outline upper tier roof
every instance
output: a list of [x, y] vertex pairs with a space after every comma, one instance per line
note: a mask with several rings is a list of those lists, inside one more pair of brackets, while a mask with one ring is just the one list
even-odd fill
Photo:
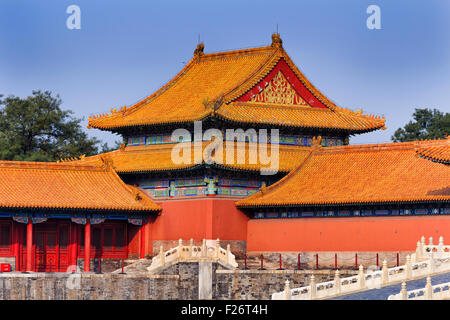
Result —
[[[76, 163], [94, 165], [101, 165], [103, 156], [111, 159], [114, 169], [119, 173], [127, 173], [152, 172], [170, 170], [177, 170], [193, 168], [197, 166], [194, 160], [194, 143], [187, 142], [179, 145], [183, 146], [191, 145], [191, 150], [190, 163], [174, 163], [172, 156], [172, 152], [174, 144], [142, 146], [130, 146], [100, 155], [85, 157], [79, 160], [71, 161], [71, 163]], [[298, 163], [302, 162], [311, 151], [311, 147], [301, 146], [291, 146], [279, 145], [279, 171], [285, 173], [289, 172], [296, 167]], [[227, 163], [226, 154], [226, 142], [223, 145], [223, 152], [222, 163], [212, 162], [214, 164], [229, 169], [251, 171], [258, 171], [269, 166], [266, 164], [261, 164], [259, 156], [256, 163], [249, 162], [249, 143], [245, 143], [243, 147], [245, 152], [245, 160], [242, 164], [237, 161], [238, 150], [242, 148], [239, 143], [234, 143], [234, 163]], [[212, 142], [208, 141], [202, 143], [202, 152]], [[267, 149], [270, 155], [270, 144]]]
[[35, 208], [104, 210], [144, 212], [157, 211], [162, 209], [135, 187], [125, 184], [111, 168], [108, 164], [102, 162], [103, 167], [87, 165], [52, 163], [32, 162], [0, 161], [0, 208]]
[[234, 122], [250, 124], [256, 123], [303, 128], [322, 128], [345, 131], [349, 133], [359, 133], [384, 128], [385, 119], [375, 116], [363, 115], [361, 111], [354, 112], [336, 105], [313, 86], [299, 70], [283, 49], [278, 35], [274, 33], [272, 46], [241, 50], [208, 54], [203, 54], [203, 44], [199, 45], [189, 63], [170, 81], [159, 90], [131, 107], [124, 107], [118, 110], [112, 109], [111, 113], [90, 117], [88, 127], [106, 130], [116, 130], [122, 128], [163, 124], [187, 123], [211, 117], [217, 117]]
[[448, 153], [450, 146], [444, 139], [434, 141], [395, 143], [368, 145], [361, 145], [323, 148], [316, 146], [310, 156], [294, 170], [278, 182], [255, 194], [237, 203], [238, 207], [260, 207], [326, 205], [336, 205], [370, 203], [401, 203], [405, 202], [450, 201], [450, 166], [437, 163], [421, 158], [419, 151], [422, 147], [445, 146]]

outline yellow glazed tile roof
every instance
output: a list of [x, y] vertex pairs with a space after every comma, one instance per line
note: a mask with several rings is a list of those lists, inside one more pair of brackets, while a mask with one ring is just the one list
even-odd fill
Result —
[[136, 188], [125, 184], [114, 171], [103, 163], [103, 167], [71, 164], [32, 162], [0, 161], [0, 208], [39, 208], [109, 210], [146, 212], [160, 210], [160, 207], [156, 204], [142, 192]]
[[233, 120], [238, 122], [268, 124], [288, 126], [294, 127], [300, 125], [306, 128], [326, 128], [359, 131], [369, 131], [376, 127], [384, 127], [384, 120], [380, 118], [354, 114], [347, 112], [339, 112], [328, 109], [299, 106], [285, 106], [264, 104], [238, 103], [237, 102], [228, 105], [224, 105], [217, 111], [217, 115], [229, 120]]
[[417, 152], [419, 156], [432, 161], [441, 163], [450, 164], [450, 136], [448, 136], [441, 145], [431, 146], [427, 146], [421, 147], [417, 149]]
[[135, 105], [106, 115], [89, 119], [89, 126], [103, 129], [132, 126], [184, 122], [199, 120], [208, 116], [212, 111], [203, 104], [205, 99], [213, 100], [225, 91], [232, 89], [242, 82], [272, 54], [272, 47], [254, 49], [204, 55], [200, 57], [194, 57], [179, 74], [159, 90]]
[[[341, 129], [357, 133], [380, 129], [385, 129], [385, 119], [339, 107], [326, 97], [308, 81], [283, 49], [280, 42], [274, 41], [271, 46], [242, 50], [209, 54], [203, 54], [201, 50], [197, 49], [193, 59], [175, 77], [159, 90], [131, 107], [112, 109], [111, 113], [90, 117], [88, 127], [109, 130], [120, 128], [149, 125], [192, 122], [210, 117], [217, 117], [235, 122], [258, 123], [296, 127]], [[247, 103], [236, 101], [260, 86], [258, 85], [273, 71], [282, 65], [292, 76], [291, 81], [298, 80], [298, 87], [309, 97], [309, 101], [302, 101], [303, 107], [288, 105], [278, 102], [274, 104]], [[322, 108], [310, 106], [314, 103]]]
[[[294, 170], [278, 182], [259, 192], [237, 203], [238, 207], [285, 206], [292, 205], [329, 205], [338, 204], [407, 202], [426, 201], [450, 201], [450, 166], [432, 162], [419, 157], [416, 152], [417, 146], [424, 146], [424, 142], [406, 142], [404, 143], [394, 143], [370, 145], [360, 145], [322, 148], [313, 146], [313, 151], [309, 157]], [[430, 145], [442, 143], [438, 141], [430, 143]]]
[[[180, 145], [191, 145], [191, 155], [187, 164], [176, 164], [172, 159], [172, 150], [175, 144], [140, 146], [130, 146], [104, 154], [110, 158], [114, 169], [119, 173], [125, 173], [172, 170], [192, 168], [197, 165], [194, 161], [194, 152], [195, 148], [193, 143], [185, 143]], [[311, 147], [299, 146], [293, 146], [279, 145], [279, 171], [284, 172], [288, 172], [296, 167], [298, 163], [302, 162], [311, 151]], [[221, 158], [217, 157], [217, 161], [212, 162], [222, 167], [240, 170], [258, 171], [262, 168], [268, 168], [267, 164], [261, 164], [259, 156], [256, 163], [252, 163], [249, 159], [249, 143], [244, 143], [245, 153], [245, 161], [238, 162], [236, 158], [238, 154], [237, 150], [242, 150], [241, 144], [237, 143], [234, 144], [234, 159], [233, 163], [226, 162], [226, 145], [224, 142], [223, 146], [224, 150]], [[101, 155], [82, 158], [84, 159], [74, 161], [74, 163], [97, 165], [101, 164]], [[212, 142], [203, 142], [202, 149], [203, 150]], [[267, 151], [270, 156], [270, 144]]]

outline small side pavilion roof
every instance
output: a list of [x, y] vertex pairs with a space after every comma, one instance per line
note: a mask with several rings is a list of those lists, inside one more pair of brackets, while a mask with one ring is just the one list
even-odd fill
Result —
[[40, 208], [63, 209], [92, 210], [108, 210], [134, 212], [145, 212], [158, 211], [162, 209], [137, 188], [125, 184], [106, 161], [102, 166], [83, 165], [67, 163], [24, 162], [10, 161], [0, 161], [0, 208], [20, 208], [33, 209]]

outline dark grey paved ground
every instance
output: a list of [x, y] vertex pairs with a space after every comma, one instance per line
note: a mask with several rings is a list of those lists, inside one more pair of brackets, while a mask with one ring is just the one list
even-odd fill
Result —
[[[387, 300], [388, 296], [392, 294], [396, 294], [400, 292], [401, 288], [401, 283], [394, 285], [390, 286], [382, 287], [378, 289], [374, 289], [358, 293], [350, 294], [329, 299], [330, 300]], [[424, 278], [410, 281], [406, 282], [406, 287], [407, 291], [424, 288], [426, 283], [426, 277]], [[450, 273], [444, 273], [446, 274], [436, 275], [431, 277], [431, 281], [432, 285], [435, 285], [443, 283], [450, 282]]]

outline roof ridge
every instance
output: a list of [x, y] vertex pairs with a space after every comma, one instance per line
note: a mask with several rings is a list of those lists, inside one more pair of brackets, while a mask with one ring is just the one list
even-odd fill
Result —
[[[195, 141], [189, 141], [187, 142], [177, 142], [164, 144], [154, 145], [127, 146], [124, 150], [114, 150], [118, 151], [130, 153], [134, 152], [138, 153], [145, 152], [151, 150], [154, 152], [162, 151], [166, 151], [172, 149], [173, 145], [182, 143], [183, 144], [189, 144], [194, 145]], [[279, 148], [287, 150], [306, 149], [312, 148], [310, 146], [298, 145], [285, 145], [279, 144]], [[246, 141], [244, 146], [246, 147], [249, 145], [260, 144], [264, 142], [256, 143]], [[202, 141], [202, 145], [213, 143], [212, 139], [209, 141]], [[223, 146], [225, 149], [228, 140], [223, 140]], [[239, 141], [235, 141], [235, 144], [238, 146]], [[132, 148], [131, 150], [128, 148]]]
[[332, 112], [334, 111], [327, 108], [318, 108], [309, 106], [299, 105], [291, 104], [293, 105], [279, 104], [274, 104], [263, 102], [250, 102], [234, 101], [228, 104], [231, 105], [235, 105], [249, 107], [274, 108], [293, 109], [308, 110], [320, 112]]
[[224, 57], [233, 56], [237, 56], [249, 54], [256, 54], [262, 52], [269, 52], [275, 49], [271, 46], [263, 46], [261, 47], [253, 47], [249, 48], [232, 50], [224, 51], [213, 52], [204, 54], [201, 56], [200, 61], [201, 61], [207, 58]]
[[[211, 58], [219, 57], [238, 56], [245, 54], [263, 52], [268, 51], [266, 52], [274, 51], [274, 48], [270, 46], [266, 46], [264, 47], [260, 47], [230, 51], [221, 52], [206, 54], [198, 55], [194, 55], [189, 62], [185, 65], [183, 69], [176, 74], [175, 76], [159, 89], [140, 101], [134, 104], [129, 107], [125, 106], [119, 109], [115, 108], [111, 108], [110, 113], [102, 113], [90, 116], [89, 115], [88, 121], [89, 121], [101, 118], [108, 118], [121, 115], [123, 116], [128, 115], [138, 110], [142, 106], [146, 103], [159, 96], [160, 95], [172, 86], [190, 69], [196, 64], [203, 61], [212, 60]], [[88, 128], [91, 128], [91, 126], [88, 122]]]
[[90, 122], [95, 119], [111, 117], [120, 115], [123, 116], [128, 115], [140, 109], [141, 106], [162, 94], [172, 86], [190, 69], [200, 60], [199, 56], [194, 56], [177, 74], [164, 85], [156, 91], [151, 94], [145, 98], [129, 107], [124, 106], [118, 110], [116, 108], [112, 108], [109, 113], [104, 113], [96, 115], [89, 116], [88, 120], [88, 124], [87, 128], [91, 128]]
[[423, 147], [438, 146], [442, 144], [446, 140], [434, 140], [418, 140], [402, 142], [392, 142], [384, 143], [366, 144], [356, 145], [334, 146], [321, 149], [320, 153], [328, 153], [351, 152], [376, 151], [399, 150], [414, 150], [418, 147]]
[[[142, 200], [146, 203], [143, 204], [149, 205], [153, 205], [157, 207], [156, 211], [157, 210], [161, 210], [162, 208], [154, 202], [153, 201], [150, 197], [146, 195], [146, 193], [142, 191], [135, 187], [125, 183], [120, 177], [114, 168], [113, 161], [113, 159], [109, 158], [108, 159], [109, 164], [107, 165], [105, 170], [111, 173], [116, 181], [121, 185], [129, 192], [134, 196], [134, 200], [138, 202], [138, 201]], [[101, 160], [105, 161], [103, 158]], [[156, 209], [151, 209], [154, 210]]]
[[249, 75], [233, 88], [224, 93], [224, 103], [229, 104], [249, 90], [255, 85], [271, 71], [282, 57], [280, 54], [281, 50], [284, 50], [280, 47], [272, 47], [272, 52], [265, 61], [264, 61]]
[[73, 162], [63, 162], [65, 163], [57, 162], [51, 162], [17, 161], [10, 161], [0, 160], [0, 169], [4, 168], [7, 169], [39, 169], [70, 170], [81, 170], [100, 171], [104, 171], [103, 167], [93, 165], [83, 164], [76, 163], [74, 159]]
[[288, 65], [291, 69], [296, 74], [299, 79], [311, 93], [325, 105], [334, 111], [338, 111], [342, 112], [356, 116], [369, 118], [383, 120], [383, 124], [385, 121], [384, 116], [380, 117], [373, 114], [364, 115], [362, 111], [358, 109], [356, 112], [344, 107], [340, 107], [332, 101], [313, 85], [309, 80], [301, 71], [293, 61], [284, 49], [281, 48], [283, 55], [283, 57]]

